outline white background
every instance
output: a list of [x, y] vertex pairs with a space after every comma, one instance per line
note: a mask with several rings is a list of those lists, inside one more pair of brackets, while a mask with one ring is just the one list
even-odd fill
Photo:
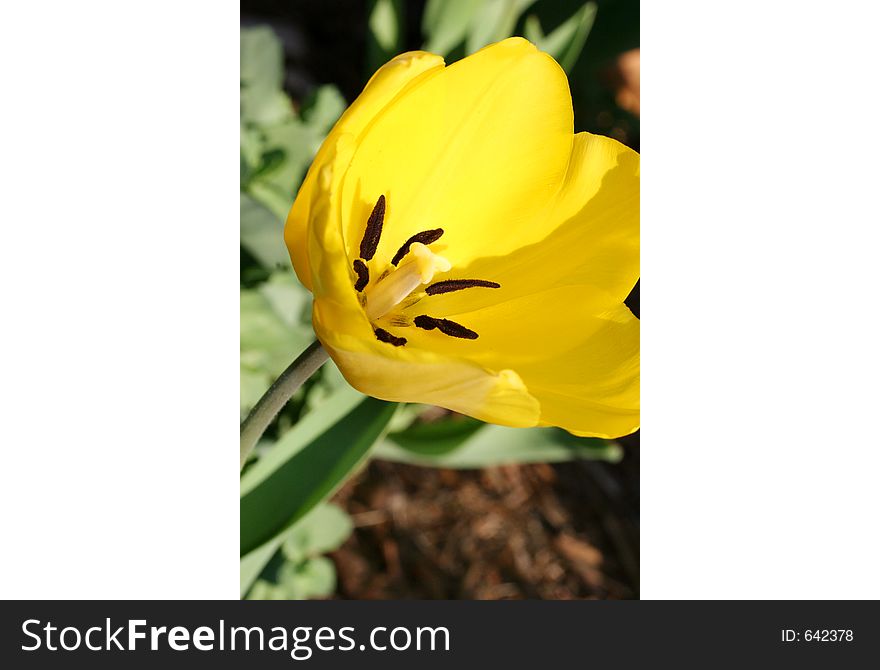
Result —
[[[238, 594], [237, 412], [238, 408], [238, 12], [234, 3], [18, 3], [0, 10], [2, 234], [0, 351], [3, 467], [0, 598], [236, 598]], [[880, 445], [873, 425], [878, 406], [877, 257], [878, 252], [876, 35], [871, 3], [765, 2], [646, 2], [642, 14], [643, 287], [642, 592], [644, 598], [880, 598], [877, 522]]]
[[60, 2], [6, 3], [0, 11], [0, 66], [3, 72], [2, 131], [2, 263], [2, 412], [3, 483], [0, 489], [3, 538], [0, 596], [8, 598], [238, 598], [238, 481], [236, 447], [238, 403], [238, 71], [239, 63], [237, 2]]
[[641, 581], [644, 598], [880, 598], [880, 540], [878, 536], [880, 444], [874, 424], [880, 407], [877, 309], [880, 265], [877, 152], [880, 148], [875, 4], [860, 2], [643, 2], [641, 71], [642, 235], [642, 510]]

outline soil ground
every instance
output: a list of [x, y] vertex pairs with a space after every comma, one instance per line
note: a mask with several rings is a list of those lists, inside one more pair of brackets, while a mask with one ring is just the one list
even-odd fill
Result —
[[356, 529], [345, 545], [331, 555], [338, 572], [337, 598], [354, 599], [525, 599], [638, 598], [638, 436], [626, 440], [626, 455], [620, 464], [581, 462], [508, 466], [479, 470], [430, 469], [375, 460], [334, 497], [352, 516]]

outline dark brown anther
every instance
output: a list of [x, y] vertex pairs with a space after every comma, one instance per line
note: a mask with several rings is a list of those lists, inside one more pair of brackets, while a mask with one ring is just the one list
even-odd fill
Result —
[[473, 340], [479, 337], [477, 333], [454, 321], [446, 319], [436, 318], [425, 315], [421, 315], [414, 318], [414, 325], [425, 330], [432, 330], [435, 328], [446, 335], [458, 338]]
[[436, 319], [429, 316], [423, 315], [419, 315], [421, 316], [416, 316], [413, 322], [417, 327], [426, 330], [431, 330], [436, 328]]
[[402, 245], [391, 260], [392, 265], [397, 266], [409, 251], [411, 244], [418, 242], [427, 245], [437, 241], [445, 233], [442, 228], [423, 231], [412, 236]]
[[496, 288], [500, 288], [500, 284], [492, 281], [471, 279], [452, 279], [437, 282], [431, 285], [427, 286], [425, 290], [428, 295], [437, 295], [456, 291], [473, 287]]
[[379, 341], [391, 344], [394, 346], [404, 346], [407, 342], [406, 338], [396, 337], [386, 330], [381, 328], [377, 328], [373, 331]]
[[353, 260], [353, 268], [357, 275], [357, 279], [353, 287], [359, 292], [363, 291], [369, 283], [369, 271], [365, 263], [359, 259]]
[[377, 249], [381, 236], [385, 213], [385, 196], [381, 195], [376, 204], [369, 217], [363, 238], [360, 245], [360, 256], [363, 260], [368, 261], [372, 259]]

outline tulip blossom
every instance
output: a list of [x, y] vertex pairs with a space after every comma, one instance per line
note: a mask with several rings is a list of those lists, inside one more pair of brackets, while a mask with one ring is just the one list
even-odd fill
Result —
[[582, 436], [615, 437], [634, 432], [639, 427], [639, 321], [623, 303], [639, 276], [639, 155], [613, 139], [574, 131], [572, 104], [566, 75], [554, 60], [523, 39], [511, 37], [446, 67], [440, 56], [422, 52], [404, 53], [383, 66], [337, 123], [318, 152], [289, 214], [284, 237], [299, 279], [313, 294], [313, 324], [319, 340], [351, 385], [365, 394], [386, 400], [434, 404], [490, 422], [514, 427], [557, 426]]

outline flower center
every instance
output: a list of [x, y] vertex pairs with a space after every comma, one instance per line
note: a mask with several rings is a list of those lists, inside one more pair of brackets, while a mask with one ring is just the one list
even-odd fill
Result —
[[383, 277], [374, 285], [365, 291], [366, 302], [365, 309], [367, 316], [371, 321], [383, 317], [420, 286], [431, 282], [436, 272], [448, 272], [452, 267], [447, 259], [434, 253], [425, 245], [416, 241], [409, 246], [409, 251], [403, 264]]
[[[353, 260], [352, 267], [355, 274], [354, 288], [361, 296], [361, 303], [371, 323], [389, 314], [419, 287], [431, 283], [436, 273], [448, 272], [452, 266], [448, 260], [430, 250], [427, 245], [436, 242], [445, 233], [442, 228], [426, 230], [411, 236], [398, 250], [391, 260], [391, 265], [371, 286], [369, 269], [366, 263], [374, 257], [380, 241], [385, 215], [385, 196], [381, 195], [368, 220], [359, 250], [360, 258]], [[406, 317], [394, 318], [393, 325], [399, 327], [413, 326], [425, 330], [436, 330], [448, 336], [468, 340], [479, 338], [479, 334], [454, 321], [419, 314], [410, 322]], [[446, 279], [425, 287], [426, 296], [431, 296], [475, 287], [490, 288], [501, 288], [497, 282], [477, 279]], [[378, 340], [396, 346], [404, 346], [407, 342], [407, 338], [396, 336], [385, 329], [374, 325], [374, 334]]]

